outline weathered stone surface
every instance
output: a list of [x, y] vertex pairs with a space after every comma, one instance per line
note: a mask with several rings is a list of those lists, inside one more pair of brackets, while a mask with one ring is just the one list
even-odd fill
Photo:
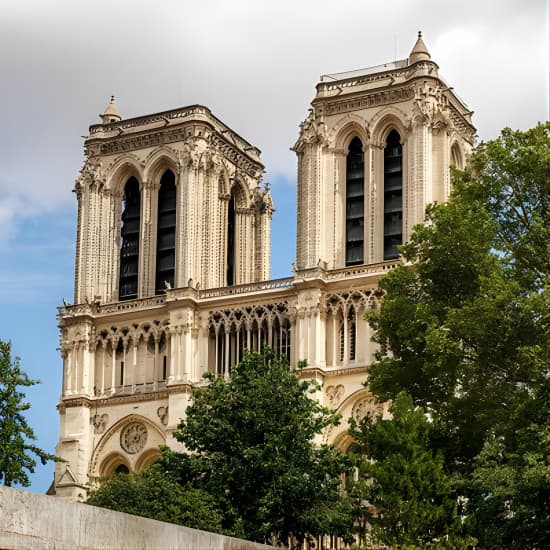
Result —
[[224, 536], [103, 509], [58, 498], [30, 493], [10, 488], [0, 487], [0, 550], [177, 550], [268, 550], [272, 547]]

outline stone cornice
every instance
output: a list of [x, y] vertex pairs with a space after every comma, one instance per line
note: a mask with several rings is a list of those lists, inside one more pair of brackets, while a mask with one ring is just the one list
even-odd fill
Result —
[[372, 264], [367, 264], [327, 270], [320, 266], [296, 271], [293, 277], [284, 278], [211, 289], [198, 289], [191, 286], [167, 290], [166, 294], [139, 299], [105, 304], [86, 304], [69, 305], [59, 308], [58, 320], [62, 327], [116, 316], [117, 319], [132, 318], [138, 314], [161, 310], [167, 312], [174, 309], [185, 307], [207, 310], [224, 306], [233, 307], [252, 300], [257, 303], [295, 296], [297, 292], [311, 288], [317, 288], [323, 292], [330, 292], [331, 288], [338, 289], [343, 284], [353, 287], [361, 283], [370, 284], [384, 274], [394, 269], [401, 263], [398, 259]]
[[323, 378], [331, 376], [337, 376], [352, 375], [366, 373], [368, 370], [368, 366], [364, 365], [357, 365], [359, 366], [354, 366], [342, 368], [333, 368], [329, 369], [316, 366], [306, 367], [301, 371], [300, 378], [306, 378], [319, 377]]
[[355, 95], [347, 95], [343, 98], [335, 100], [332, 98], [328, 98], [320, 100], [314, 100], [314, 104], [322, 104], [322, 114], [327, 116], [379, 106], [402, 102], [413, 99], [415, 94], [413, 88], [409, 86], [402, 86], [400, 87], [390, 88], [383, 90], [377, 90], [365, 92]]
[[[116, 154], [151, 147], [156, 147], [185, 140], [191, 137], [199, 137], [206, 138], [208, 133], [211, 144], [237, 165], [240, 170], [252, 177], [257, 178], [263, 173], [264, 167], [260, 160], [260, 151], [215, 117], [208, 108], [198, 105], [182, 108], [141, 117], [133, 118], [107, 124], [90, 125], [90, 134], [85, 142], [85, 148], [88, 156]], [[203, 126], [197, 131], [193, 131], [196, 126]]]
[[409, 65], [405, 63], [405, 59], [398, 62], [385, 65], [366, 69], [358, 71], [351, 71], [347, 73], [337, 73], [333, 75], [325, 75], [332, 80], [319, 82], [316, 87], [318, 97], [330, 97], [330, 94], [338, 95], [342, 93], [353, 92], [353, 88], [357, 88], [362, 86], [375, 85], [369, 89], [374, 90], [391, 86], [396, 82], [401, 85], [411, 80], [415, 77], [421, 77], [432, 76], [437, 79], [438, 65], [432, 61], [422, 61]]
[[176, 384], [168, 386], [160, 390], [144, 393], [137, 394], [121, 395], [110, 397], [104, 397], [94, 398], [82, 396], [76, 397], [70, 397], [62, 398], [57, 407], [60, 412], [67, 408], [76, 407], [83, 407], [90, 408], [100, 406], [109, 406], [132, 403], [158, 400], [167, 398], [169, 394], [182, 393], [192, 393], [192, 384]]

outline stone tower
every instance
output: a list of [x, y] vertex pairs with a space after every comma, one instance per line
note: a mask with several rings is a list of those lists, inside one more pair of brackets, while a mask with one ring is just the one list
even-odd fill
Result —
[[410, 236], [413, 225], [422, 222], [427, 203], [446, 200], [450, 191], [450, 165], [462, 166], [475, 138], [470, 111], [440, 76], [420, 35], [407, 59], [367, 69], [322, 76], [294, 148], [298, 158], [297, 207], [298, 213], [297, 257], [293, 276], [269, 281], [270, 223], [273, 207], [268, 186], [260, 185], [263, 169], [258, 150], [221, 122], [205, 107], [197, 105], [136, 118], [122, 119], [112, 98], [98, 125], [92, 125], [84, 144], [86, 159], [75, 186], [78, 203], [78, 217], [74, 304], [59, 308], [64, 385], [59, 406], [61, 430], [57, 453], [64, 461], [56, 465], [55, 494], [70, 498], [84, 498], [88, 487], [117, 471], [139, 471], [159, 457], [159, 445], [177, 446], [172, 433], [185, 413], [194, 385], [204, 384], [203, 374], [208, 371], [227, 377], [246, 349], [258, 351], [267, 345], [293, 365], [308, 360], [302, 376], [316, 378], [321, 384], [317, 399], [341, 413], [344, 422], [323, 437], [344, 449], [351, 443], [347, 430], [349, 417], [362, 418], [374, 404], [363, 384], [376, 349], [364, 314], [378, 305], [378, 278], [399, 264], [398, 246]]
[[368, 69], [322, 76], [308, 116], [301, 126], [300, 136], [294, 147], [298, 157], [298, 209], [297, 266], [298, 270], [316, 267], [321, 261], [328, 269], [374, 263], [397, 258], [397, 246], [409, 238], [413, 226], [424, 219], [425, 206], [429, 203], [445, 201], [450, 193], [449, 165], [453, 163], [461, 168], [472, 144], [475, 131], [471, 123], [471, 112], [439, 75], [438, 65], [433, 61], [420, 34], [408, 58]]

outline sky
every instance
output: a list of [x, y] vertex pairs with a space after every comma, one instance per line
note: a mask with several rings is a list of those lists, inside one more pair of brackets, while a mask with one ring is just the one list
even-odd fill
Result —
[[[64, 298], [72, 302], [73, 286], [76, 207], [73, 185], [83, 161], [82, 140], [114, 94], [121, 116], [128, 118], [198, 103], [208, 106], [216, 116], [261, 150], [266, 172], [264, 181], [270, 182], [276, 208], [272, 228], [272, 277], [289, 276], [294, 258], [295, 225], [296, 159], [290, 148], [297, 139], [299, 122], [304, 119], [320, 75], [372, 66], [407, 57], [421, 29], [426, 44], [443, 77], [473, 111], [480, 140], [494, 139], [504, 126], [524, 130], [549, 117], [549, 0], [395, 0], [386, 3], [369, 0], [162, 0], [148, 1], [0, 0], [0, 101], [2, 117], [0, 128], [0, 339], [9, 340], [28, 375], [43, 382], [26, 391], [32, 405], [27, 416], [41, 447], [53, 453], [60, 432], [56, 406], [60, 397], [62, 367], [55, 311]], [[53, 465], [37, 467], [30, 490], [45, 493], [53, 478]]]

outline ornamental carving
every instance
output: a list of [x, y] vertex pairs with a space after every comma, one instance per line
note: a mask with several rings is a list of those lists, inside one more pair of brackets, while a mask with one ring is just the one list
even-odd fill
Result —
[[105, 178], [102, 173], [102, 163], [100, 159], [94, 158], [87, 158], [84, 165], [81, 169], [79, 175], [76, 181], [76, 186], [86, 185], [95, 181], [99, 181], [104, 182]]
[[300, 125], [300, 135], [298, 140], [292, 149], [296, 151], [301, 151], [306, 144], [318, 145], [316, 144], [327, 145], [327, 137], [326, 124], [316, 116], [312, 109], [305, 120]]
[[147, 439], [147, 428], [142, 422], [132, 422], [125, 427], [121, 432], [120, 441], [121, 446], [124, 451], [130, 454], [135, 454], [141, 451], [145, 446]]
[[336, 101], [329, 103], [326, 107], [326, 114], [330, 115], [359, 110], [372, 107], [400, 102], [412, 99], [415, 95], [414, 90], [408, 86], [403, 88], [397, 88], [374, 93], [358, 98], [350, 98], [346, 100]]
[[157, 409], [157, 415], [159, 418], [162, 424], [166, 426], [168, 422], [168, 407], [164, 407], [162, 406]]
[[90, 418], [93, 426], [95, 434], [100, 434], [104, 432], [109, 421], [109, 417], [108, 414], [97, 414]]
[[442, 87], [438, 85], [428, 84], [417, 85], [415, 92], [414, 109], [416, 112], [416, 118], [422, 118], [426, 123], [432, 120], [437, 113], [447, 113], [448, 109], [448, 103]]
[[343, 396], [344, 396], [345, 390], [344, 386], [340, 384], [336, 386], [330, 386], [326, 388], [326, 394], [328, 398], [329, 407], [333, 408], [337, 407], [341, 401]]
[[379, 415], [382, 411], [381, 407], [375, 402], [371, 396], [369, 396], [360, 400], [353, 406], [352, 411], [352, 415], [353, 419], [359, 422], [364, 418], [368, 416], [375, 416]]

